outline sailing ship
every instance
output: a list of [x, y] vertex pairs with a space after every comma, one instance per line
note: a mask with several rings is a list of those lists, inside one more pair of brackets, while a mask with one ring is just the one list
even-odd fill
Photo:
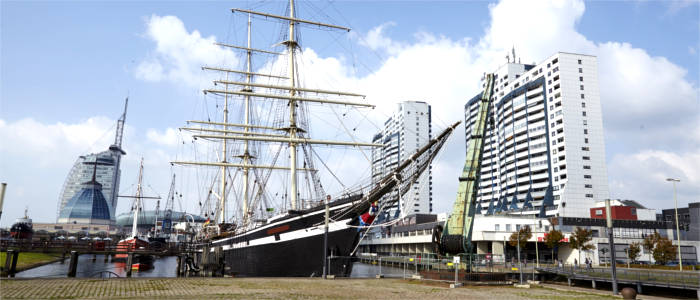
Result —
[[[149, 197], [143, 196], [142, 184], [143, 180], [143, 158], [140, 164], [136, 192], [134, 196], [118, 196], [125, 198], [133, 198], [132, 207], [133, 214], [132, 231], [129, 237], [121, 240], [117, 243], [116, 250], [121, 253], [115, 255], [113, 260], [120, 263], [124, 262], [128, 264], [128, 254], [123, 252], [130, 252], [136, 250], [145, 250], [149, 249], [149, 241], [140, 236], [138, 230], [138, 218], [143, 206], [142, 199], [160, 199], [160, 197]], [[132, 258], [131, 265], [126, 265], [123, 267], [133, 269], [139, 271], [146, 270], [152, 268], [154, 259], [152, 255], [142, 254], [134, 254]]]
[[[310, 138], [309, 105], [356, 107], [375, 107], [362, 101], [347, 101], [346, 98], [364, 98], [362, 94], [326, 89], [314, 89], [302, 87], [300, 77], [303, 72], [296, 63], [301, 52], [297, 28], [302, 25], [329, 30], [349, 31], [349, 28], [297, 18], [295, 0], [289, 0], [288, 15], [280, 15], [234, 8], [232, 13], [247, 16], [247, 46], [215, 43], [220, 46], [245, 51], [246, 69], [242, 70], [219, 67], [203, 66], [204, 70], [218, 72], [224, 78], [213, 82], [225, 88], [203, 90], [205, 94], [217, 96], [222, 103], [216, 107], [224, 109], [221, 121], [201, 120], [187, 121], [197, 126], [180, 128], [193, 133], [194, 140], [221, 144], [218, 161], [172, 161], [176, 165], [220, 167], [218, 194], [210, 187], [208, 194], [219, 198], [213, 216], [216, 226], [205, 226], [200, 250], [204, 253], [222, 254], [220, 269], [227, 275], [240, 276], [318, 276], [322, 275], [349, 276], [352, 270], [353, 256], [367, 225], [371, 225], [379, 210], [396, 202], [428, 167], [457, 124], [450, 126], [398, 166], [395, 170], [377, 182], [341, 191], [339, 197], [326, 196], [314, 163], [312, 146], [325, 145], [361, 148], [383, 147], [383, 144], [322, 140]], [[251, 47], [251, 21], [253, 17], [281, 22], [286, 26], [284, 40], [274, 45], [286, 47], [282, 53]], [[260, 54], [287, 58], [286, 75], [274, 75], [262, 68], [255, 73], [252, 68], [252, 54]], [[241, 212], [237, 218], [227, 216], [227, 194], [234, 186], [230, 178], [239, 178]], [[273, 121], [252, 117], [256, 110], [251, 106], [255, 103], [275, 103], [277, 116]], [[281, 210], [266, 203], [272, 198], [265, 192], [273, 187], [288, 189], [282, 197]], [[280, 171], [289, 173], [288, 181], [282, 183], [269, 181], [270, 173]], [[229, 107], [233, 101], [242, 113], [239, 122], [229, 120]], [[285, 166], [278, 165], [279, 149], [284, 147], [288, 149], [289, 165]], [[307, 179], [308, 194], [302, 196], [298, 173]], [[269, 162], [264, 162], [262, 156], [266, 149], [274, 149]], [[303, 153], [303, 166], [298, 165], [298, 152]], [[230, 146], [235, 142], [240, 152], [232, 153]], [[276, 79], [282, 83], [265, 83]], [[227, 172], [235, 169], [235, 177]], [[390, 193], [396, 197], [385, 198]], [[237, 81], [231, 78], [243, 77]]]

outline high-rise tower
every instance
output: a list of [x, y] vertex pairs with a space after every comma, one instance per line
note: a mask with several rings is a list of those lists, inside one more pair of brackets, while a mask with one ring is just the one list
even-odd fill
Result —
[[[407, 159], [431, 138], [431, 108], [427, 103], [419, 101], [405, 101], [398, 104], [398, 110], [385, 122], [383, 130], [374, 136], [373, 143], [385, 144], [380, 148], [372, 149], [372, 176], [374, 183], [384, 176], [392, 171], [402, 162]], [[410, 191], [405, 194], [396, 205], [384, 209], [391, 217], [398, 216], [402, 210], [404, 214], [425, 213], [431, 213], [433, 209], [432, 205], [432, 170], [430, 168], [421, 175]], [[384, 197], [397, 197], [398, 193], [392, 192]]]
[[[560, 52], [535, 65], [508, 62], [496, 71], [492, 104], [490, 108], [484, 145], [477, 201], [477, 213], [536, 214], [543, 217], [548, 216], [589, 217], [589, 209], [597, 201], [609, 198], [600, 96], [598, 87], [597, 58], [593, 56]], [[469, 141], [481, 92], [465, 104], [466, 141]]]

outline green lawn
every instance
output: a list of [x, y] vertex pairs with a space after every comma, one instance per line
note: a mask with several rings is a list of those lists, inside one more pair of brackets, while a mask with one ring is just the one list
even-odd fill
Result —
[[[36, 253], [28, 253], [20, 252], [17, 264], [17, 269], [18, 271], [23, 269], [34, 264], [45, 262], [52, 261], [61, 256], [58, 254]], [[4, 268], [6, 260], [6, 252], [0, 252], [0, 268]]]

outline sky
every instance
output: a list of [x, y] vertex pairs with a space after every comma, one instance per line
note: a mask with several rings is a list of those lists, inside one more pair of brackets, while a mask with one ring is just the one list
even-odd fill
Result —
[[[538, 63], [558, 51], [597, 55], [611, 198], [634, 199], [653, 209], [673, 208], [673, 186], [664, 180], [669, 177], [681, 179], [677, 186], [679, 207], [700, 200], [700, 105], [698, 83], [700, 64], [700, 8], [697, 1], [501, 1], [314, 1], [297, 3], [300, 18], [352, 27], [350, 34], [302, 29], [303, 66], [310, 69], [309, 86], [330, 86], [334, 89], [362, 91], [377, 109], [344, 111], [357, 139], [368, 141], [401, 100], [420, 100], [432, 104], [434, 133], [463, 117], [463, 104], [477, 93], [480, 74], [493, 70], [505, 62], [505, 56], [513, 47], [524, 62]], [[61, 186], [78, 155], [102, 151], [113, 142], [115, 123], [121, 114], [124, 98], [129, 98], [120, 194], [133, 193], [139, 161], [144, 157], [147, 191], [166, 196], [172, 172], [178, 172], [168, 162], [190, 155], [181, 142], [191, 140], [176, 130], [217, 103], [202, 96], [201, 89], [212, 87], [213, 74], [201, 71], [201, 65], [243, 66], [240, 52], [212, 45], [213, 41], [240, 42], [245, 35], [239, 15], [230, 13], [233, 7], [284, 13], [286, 2], [273, 1], [1, 1], [0, 6], [0, 181], [8, 183], [0, 226], [8, 226], [27, 208], [35, 222], [54, 222]], [[464, 157], [464, 129], [460, 126], [434, 164], [434, 211], [445, 212], [451, 210]], [[343, 180], [369, 175], [366, 158], [327, 148], [321, 154]], [[187, 185], [203, 185], [197, 174], [181, 176], [177, 188], [187, 191], [184, 207], [192, 212], [202, 197]], [[265, 36], [261, 32], [276, 24], [257, 19], [254, 33], [260, 49], [279, 42], [280, 28]], [[322, 106], [319, 120], [332, 124], [333, 112]], [[342, 129], [329, 130], [320, 125], [320, 136], [342, 136]], [[120, 201], [117, 212], [128, 211], [128, 201]], [[328, 189], [339, 188], [337, 183], [323, 182]], [[275, 67], [259, 64], [258, 69]]]

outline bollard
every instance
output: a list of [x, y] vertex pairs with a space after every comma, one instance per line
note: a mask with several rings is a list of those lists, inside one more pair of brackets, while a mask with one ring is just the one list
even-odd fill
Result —
[[65, 261], [66, 257], [66, 251], [63, 251], [62, 253], [62, 257], [60, 262], [61, 262], [62, 265]]
[[596, 289], [596, 281], [594, 280], [592, 280], [592, 288], [595, 289]]
[[71, 251], [70, 255], [69, 270], [67, 275], [69, 276], [67, 277], [74, 277], [76, 276], [78, 260], [78, 252], [76, 251]]
[[572, 282], [571, 278], [567, 278], [568, 286], [572, 286]]
[[17, 261], [18, 261], [19, 251], [14, 251], [13, 255], [12, 262], [9, 272], [9, 276], [11, 277], [15, 277]]
[[637, 282], [637, 294], [642, 294], [642, 286], [641, 282]]
[[127, 277], [131, 277], [132, 273], [133, 256], [133, 252], [129, 252], [127, 257], [126, 268], [126, 273]]

